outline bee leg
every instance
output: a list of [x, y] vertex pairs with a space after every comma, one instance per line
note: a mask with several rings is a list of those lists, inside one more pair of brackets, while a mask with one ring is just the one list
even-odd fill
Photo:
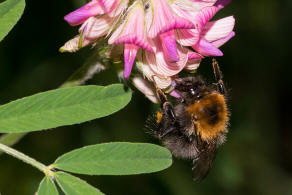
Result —
[[169, 128], [162, 130], [158, 135], [159, 139], [163, 138], [165, 136], [169, 133], [177, 129], [173, 127], [169, 127]]
[[165, 126], [164, 128], [163, 126], [158, 134], [158, 135], [160, 139], [177, 128], [173, 127], [176, 122], [176, 116], [174, 112], [174, 109], [171, 103], [167, 101], [167, 96], [165, 95], [161, 89], [155, 86], [156, 88], [156, 92], [157, 96], [159, 99], [161, 103], [161, 107], [162, 113], [163, 118], [168, 118], [170, 122], [166, 124], [164, 124]]
[[160, 102], [162, 107], [163, 107], [164, 103], [165, 103], [167, 102], [167, 98], [163, 91], [159, 88], [158, 89], [155, 85], [156, 89], [156, 94]]
[[217, 91], [222, 94], [224, 95], [226, 91], [225, 88], [223, 81], [223, 77], [219, 67], [219, 65], [215, 58], [213, 58], [213, 60], [212, 65], [215, 78], [217, 83], [216, 82], [217, 87]]
[[163, 113], [165, 115], [174, 122], [176, 119], [175, 112], [174, 114], [174, 109], [171, 103], [169, 102], [165, 102], [162, 107]]
[[159, 133], [158, 134], [159, 138], [162, 138], [171, 132], [175, 130], [176, 130], [176, 124], [175, 126], [177, 119], [176, 121], [176, 116], [174, 112], [174, 109], [171, 103], [169, 102], [164, 102], [164, 104], [162, 106], [162, 114], [164, 119], [169, 119], [167, 120], [163, 120], [166, 122], [164, 122], [162, 127]]
[[167, 97], [166, 96], [162, 91], [161, 89], [157, 88], [156, 87], [156, 92], [159, 99], [161, 103], [161, 108], [163, 113], [161, 114], [165, 115], [173, 121], [177, 120], [176, 119], [176, 117], [174, 113], [174, 109], [171, 103], [167, 101]]

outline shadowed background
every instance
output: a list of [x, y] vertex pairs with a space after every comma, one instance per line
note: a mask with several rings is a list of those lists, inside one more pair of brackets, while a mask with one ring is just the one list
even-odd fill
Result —
[[[242, 194], [288, 195], [292, 193], [292, 131], [290, 123], [292, 106], [291, 102], [292, 96], [290, 92], [292, 81], [289, 54], [291, 42], [290, 34], [289, 17], [292, 7], [292, 1], [288, 0], [279, 1], [275, 0], [247, 0], [243, 1], [234, 1], [219, 13], [217, 17], [232, 15], [236, 17], [235, 37], [221, 48], [225, 55], [218, 60], [224, 75], [224, 79], [229, 90], [229, 106], [232, 112], [229, 132], [227, 141], [218, 151], [214, 166], [209, 175], [201, 184], [194, 183], [191, 178], [191, 162], [175, 159], [173, 165], [168, 169], [157, 173], [131, 176], [79, 176], [107, 194], [126, 194], [154, 195], [163, 194], [175, 195]], [[23, 16], [16, 26], [0, 44], [0, 106], [10, 101], [39, 92], [57, 88], [89, 57], [90, 49], [86, 48], [74, 54], [62, 54], [58, 52], [59, 47], [77, 33], [77, 28], [72, 28], [63, 20], [63, 16], [83, 4], [82, 0], [75, 0], [59, 1], [55, 0], [47, 1], [27, 0], [27, 5]], [[50, 164], [60, 155], [73, 149], [92, 144], [115, 141], [144, 142], [158, 143], [144, 132], [144, 123], [148, 115], [158, 109], [139, 92], [135, 91], [131, 102], [125, 109], [111, 116], [74, 126], [68, 126], [40, 132], [33, 132], [26, 136], [13, 147], [46, 164]], [[36, 169], [19, 161], [7, 155], [0, 155], [0, 192], [4, 195], [30, 195], [36, 191], [43, 174]], [[98, 84], [103, 85], [119, 82], [114, 69], [112, 68], [95, 76], [86, 84]], [[197, 71], [212, 82], [211, 59], [206, 59]]]

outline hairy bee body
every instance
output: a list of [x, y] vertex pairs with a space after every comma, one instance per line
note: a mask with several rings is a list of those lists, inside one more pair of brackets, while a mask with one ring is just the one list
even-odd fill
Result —
[[158, 90], [158, 95], [161, 102], [161, 110], [155, 116], [150, 118], [146, 124], [152, 135], [160, 140], [164, 146], [170, 150], [175, 157], [193, 160], [193, 177], [195, 181], [200, 181], [205, 178], [213, 164], [216, 150], [217, 147], [224, 143], [229, 119], [229, 113], [226, 102], [224, 86], [220, 79], [216, 88], [212, 85], [206, 85], [204, 80], [200, 76], [183, 78], [177, 82], [175, 89], [181, 96], [173, 106], [162, 92]]
[[[209, 95], [200, 101], [196, 101], [192, 104], [188, 105], [182, 103], [178, 103], [174, 108], [174, 112], [177, 118], [177, 132], [170, 133], [161, 139], [164, 145], [172, 151], [174, 156], [181, 158], [188, 158], [192, 159], [197, 157], [200, 148], [196, 147], [197, 145], [198, 138], [205, 142], [210, 143], [215, 142], [219, 145], [223, 143], [225, 139], [225, 134], [227, 131], [228, 117], [228, 113], [226, 104], [222, 95], [214, 93]], [[164, 117], [161, 122], [165, 124]], [[166, 126], [168, 125], [162, 124], [160, 126]]]

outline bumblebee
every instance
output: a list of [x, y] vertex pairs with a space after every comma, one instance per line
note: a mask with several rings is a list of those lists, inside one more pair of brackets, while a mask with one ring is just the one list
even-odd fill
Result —
[[226, 102], [226, 97], [224, 84], [222, 79], [222, 75], [217, 62], [214, 58], [212, 65], [215, 77], [216, 83], [208, 85], [200, 76], [187, 77], [176, 80], [176, 84], [174, 90], [181, 96], [174, 105], [167, 100], [167, 96], [158, 88], [156, 90], [157, 95], [161, 103], [161, 110], [149, 118], [146, 122], [146, 128], [150, 134], [161, 141], [164, 146], [170, 150], [175, 157], [186, 159], [192, 159], [193, 165], [192, 169], [194, 181], [199, 182], [203, 180], [207, 175], [213, 164], [215, 156], [216, 150], [225, 140], [229, 118], [229, 113]]

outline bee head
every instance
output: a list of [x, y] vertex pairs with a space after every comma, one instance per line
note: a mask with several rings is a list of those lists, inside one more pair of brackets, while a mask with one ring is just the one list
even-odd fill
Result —
[[206, 92], [207, 90], [206, 85], [204, 81], [201, 77], [197, 76], [198, 77], [188, 77], [181, 79], [177, 79], [176, 82], [175, 90], [179, 93], [184, 100], [188, 100], [189, 99], [194, 100], [198, 100], [202, 98]]

